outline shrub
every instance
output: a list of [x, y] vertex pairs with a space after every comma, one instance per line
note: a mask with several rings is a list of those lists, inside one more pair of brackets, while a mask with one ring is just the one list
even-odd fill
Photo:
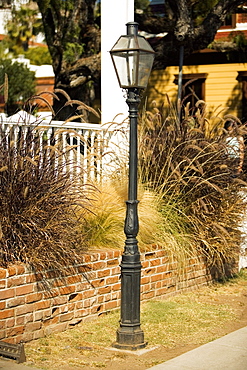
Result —
[[8, 88], [5, 92], [6, 97], [2, 103], [6, 103], [6, 110], [9, 115], [14, 114], [20, 104], [22, 103], [35, 93], [35, 73], [31, 71], [22, 63], [14, 62], [10, 59], [2, 59], [0, 62], [0, 85], [4, 84], [6, 77], [4, 76], [8, 75]]

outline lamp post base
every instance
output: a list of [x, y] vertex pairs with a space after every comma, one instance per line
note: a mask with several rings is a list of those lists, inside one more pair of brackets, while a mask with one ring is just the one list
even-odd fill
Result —
[[148, 343], [144, 341], [144, 332], [139, 328], [130, 332], [129, 330], [127, 331], [120, 327], [117, 331], [117, 336], [116, 341], [111, 345], [115, 348], [125, 350], [129, 350], [133, 351], [134, 350], [138, 350], [146, 347]]

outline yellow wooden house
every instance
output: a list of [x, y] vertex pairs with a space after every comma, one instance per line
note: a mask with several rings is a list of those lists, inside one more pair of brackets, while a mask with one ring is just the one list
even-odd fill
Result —
[[[207, 105], [207, 111], [210, 113], [222, 110], [222, 115], [229, 114], [236, 116], [244, 122], [247, 122], [247, 56], [236, 52], [231, 54], [210, 49], [206, 49], [192, 54], [189, 58], [185, 59], [182, 71], [183, 91], [182, 97], [190, 96], [191, 106], [193, 106], [198, 99], [204, 100]], [[176, 103], [178, 95], [178, 89], [179, 61], [174, 61], [174, 65], [168, 67], [164, 70], [154, 70], [151, 75], [147, 92], [148, 100], [148, 108], [153, 100], [159, 105], [166, 101], [166, 94], [172, 102]], [[229, 40], [229, 35], [240, 34], [247, 36], [247, 14], [233, 14], [228, 20], [228, 24], [224, 25], [218, 32], [215, 39], [225, 41]], [[185, 103], [189, 100], [184, 99]]]
[[[227, 63], [225, 64], [189, 65], [183, 66], [183, 85], [185, 88], [184, 96], [190, 95], [190, 89], [194, 91], [195, 95], [192, 104], [201, 99], [205, 101], [207, 105], [207, 109], [209, 113], [216, 111], [222, 110], [227, 114], [231, 114], [236, 116], [240, 119], [247, 120], [246, 112], [247, 104], [247, 93], [246, 89], [247, 75], [247, 63]], [[172, 102], [176, 102], [178, 91], [178, 75], [179, 73], [178, 66], [169, 66], [164, 70], [153, 71], [150, 80], [147, 94], [148, 98], [148, 106], [154, 99], [159, 106], [166, 100], [166, 94]]]

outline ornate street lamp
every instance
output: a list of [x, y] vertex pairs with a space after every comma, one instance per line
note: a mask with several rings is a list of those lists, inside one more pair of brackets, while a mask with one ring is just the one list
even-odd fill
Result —
[[137, 207], [138, 203], [137, 196], [137, 184], [138, 148], [137, 128], [138, 106], [141, 100], [140, 94], [147, 86], [154, 58], [154, 51], [144, 37], [138, 35], [138, 23], [131, 22], [127, 24], [127, 35], [121, 36], [113, 47], [110, 52], [120, 86], [122, 88], [127, 90], [127, 97], [126, 101], [129, 107], [130, 136], [129, 141], [129, 179], [128, 196], [124, 231], [126, 236], [125, 247], [122, 257], [121, 266], [121, 313], [120, 326], [117, 331], [116, 341], [112, 346], [122, 349], [136, 350], [145, 347], [147, 343], [144, 340], [144, 334], [140, 326], [140, 291], [141, 269], [140, 254], [138, 248], [137, 236], [139, 228]]

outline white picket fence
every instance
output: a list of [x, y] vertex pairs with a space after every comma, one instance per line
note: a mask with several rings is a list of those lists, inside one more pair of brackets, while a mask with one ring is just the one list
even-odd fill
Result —
[[[71, 176], [76, 176], [80, 174], [83, 178], [85, 183], [89, 180], [99, 180], [108, 173], [111, 165], [119, 155], [119, 149], [116, 143], [119, 139], [115, 139], [120, 136], [118, 130], [96, 124], [73, 122], [64, 123], [63, 121], [50, 121], [46, 119], [34, 117], [22, 111], [8, 118], [4, 116], [0, 117], [2, 130], [7, 136], [11, 131], [11, 138], [17, 146], [20, 130], [22, 133], [22, 137], [25, 137], [30, 129], [39, 137], [40, 156], [42, 157], [43, 147], [50, 148], [55, 147], [59, 145], [59, 160], [64, 160], [65, 167], [63, 167], [65, 171], [69, 170]], [[126, 136], [121, 134], [121, 143], [123, 143], [123, 137]], [[127, 141], [124, 146], [126, 150]]]

